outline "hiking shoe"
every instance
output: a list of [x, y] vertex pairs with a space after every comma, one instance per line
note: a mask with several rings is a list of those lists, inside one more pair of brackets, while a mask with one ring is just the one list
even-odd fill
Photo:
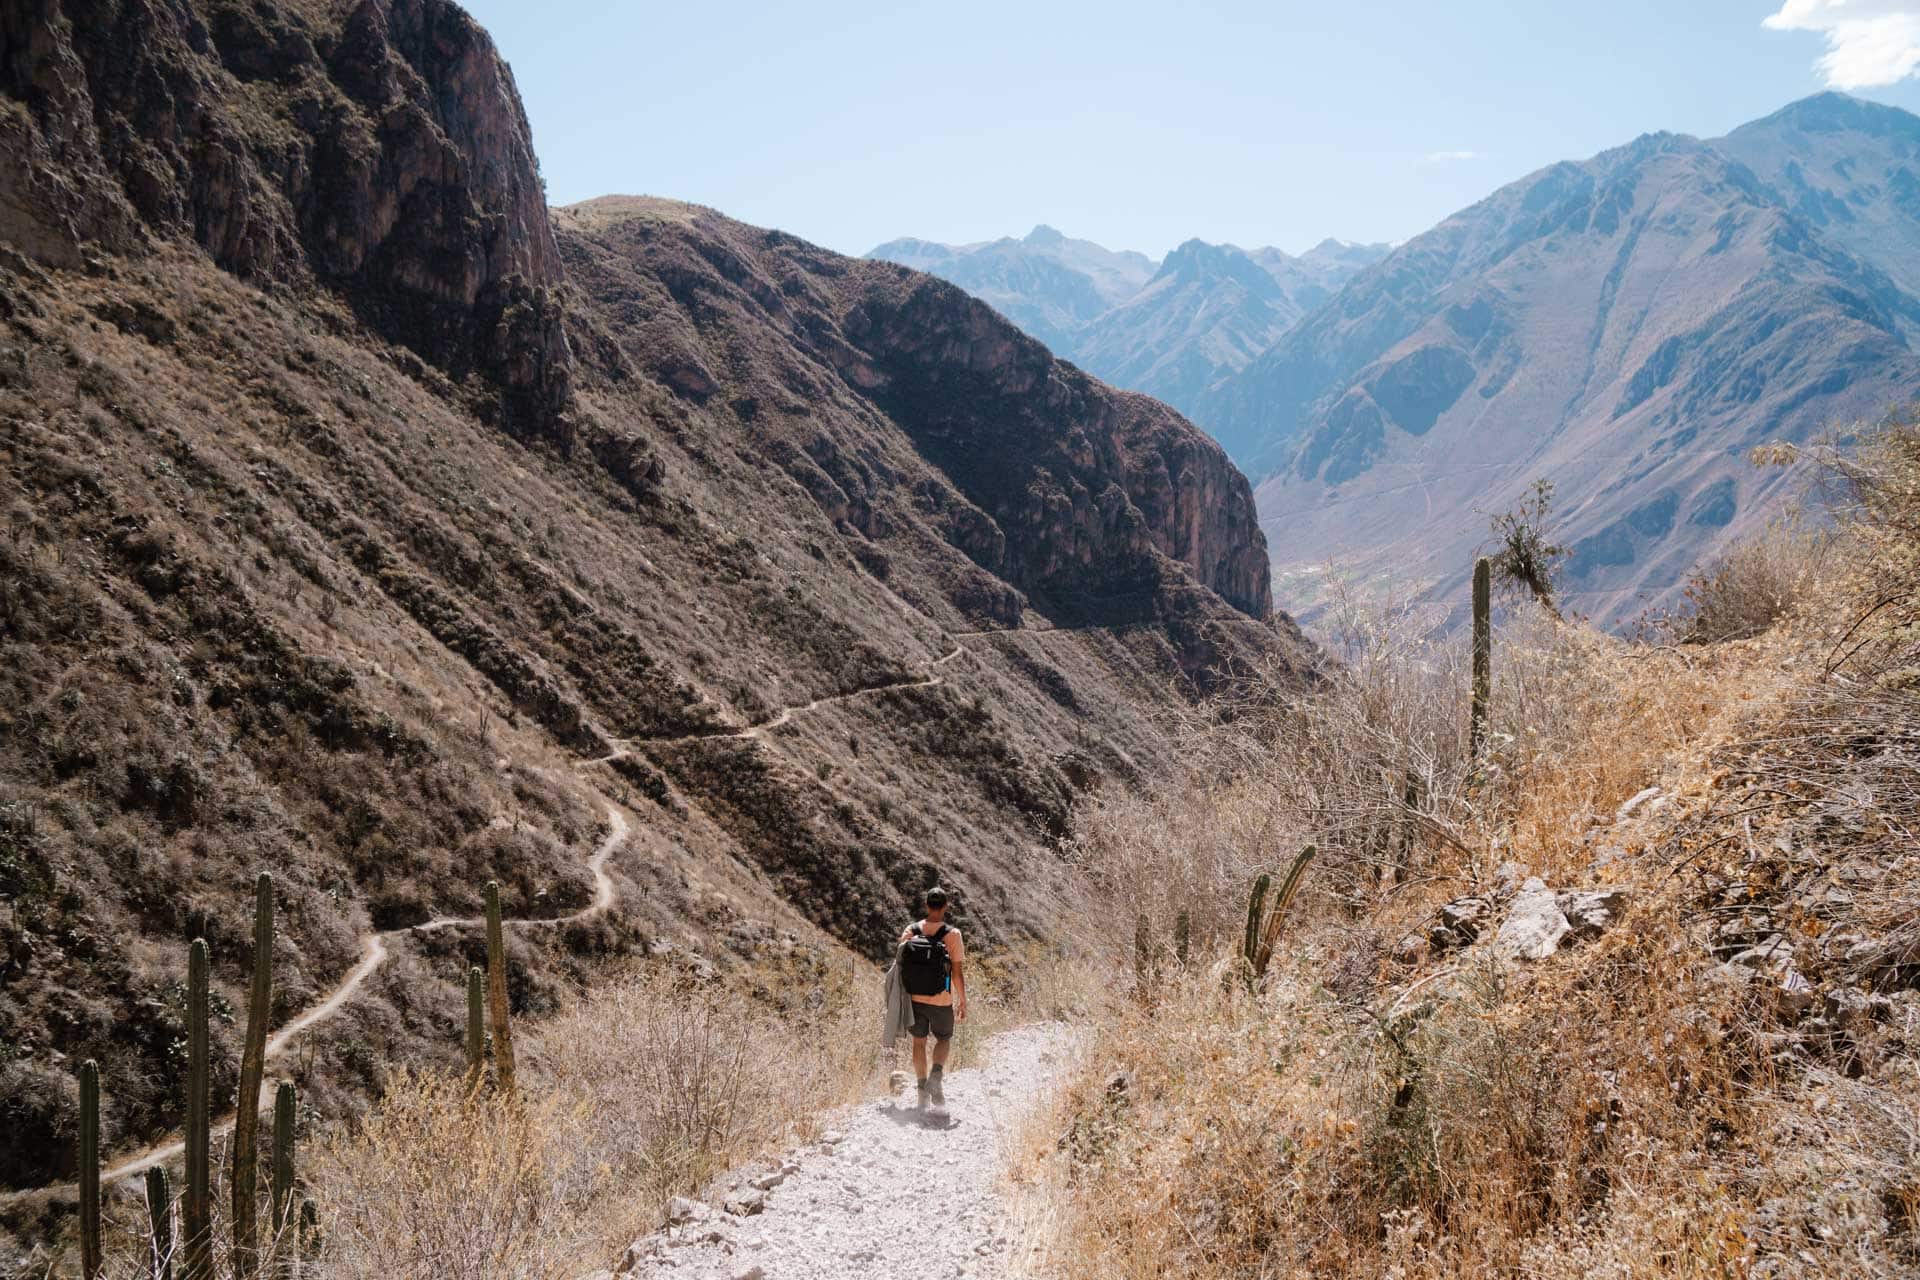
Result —
[[937, 1072], [931, 1076], [927, 1086], [926, 1097], [934, 1108], [944, 1107], [944, 1095], [942, 1085], [942, 1074]]
[[930, 1095], [930, 1085], [928, 1080], [920, 1079], [917, 1086], [917, 1106], [923, 1110], [928, 1106]]

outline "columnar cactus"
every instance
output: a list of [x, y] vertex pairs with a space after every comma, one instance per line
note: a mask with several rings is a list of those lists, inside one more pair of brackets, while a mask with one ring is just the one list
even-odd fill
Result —
[[1250, 905], [1247, 940], [1243, 956], [1246, 962], [1247, 980], [1250, 986], [1263, 977], [1268, 967], [1283, 924], [1284, 917], [1297, 893], [1305, 868], [1315, 855], [1315, 846], [1309, 845], [1296, 857], [1273, 900], [1270, 909], [1263, 913], [1260, 908], [1271, 879], [1265, 873], [1257, 879]]
[[150, 1227], [151, 1267], [152, 1280], [173, 1280], [174, 1238], [172, 1216], [172, 1194], [170, 1177], [164, 1164], [148, 1168], [146, 1175], [146, 1196]]
[[468, 974], [467, 995], [467, 1022], [465, 1046], [469, 1089], [477, 1088], [481, 1081], [484, 1071], [486, 1033], [485, 1028], [484, 973], [479, 967], [471, 967]]
[[299, 1255], [302, 1260], [311, 1261], [318, 1258], [322, 1245], [322, 1240], [316, 1203], [311, 1197], [302, 1200], [299, 1223]]
[[1396, 863], [1396, 873], [1411, 870], [1412, 856], [1417, 834], [1417, 821], [1423, 794], [1422, 779], [1418, 772], [1411, 768], [1406, 771], [1402, 800], [1402, 817], [1399, 850]]
[[514, 1092], [514, 1056], [510, 1028], [505, 949], [498, 882], [489, 881], [485, 890], [489, 993], [494, 1051], [496, 1084], [502, 1093], [511, 1097]]
[[100, 1126], [99, 1114], [100, 1106], [99, 1068], [96, 1061], [89, 1059], [80, 1068], [80, 1116], [78, 1168], [82, 1254], [82, 1273], [86, 1280], [95, 1280], [102, 1265], [99, 1140]]
[[1257, 876], [1250, 893], [1247, 919], [1243, 937], [1242, 956], [1248, 967], [1249, 977], [1251, 980], [1253, 962], [1257, 953], [1264, 901], [1271, 884], [1271, 877], [1264, 872]]
[[209, 997], [209, 955], [205, 939], [195, 939], [190, 950], [188, 989], [188, 1090], [185, 1140], [186, 1184], [183, 1205], [184, 1280], [212, 1280], [210, 1156], [211, 1147], [208, 1003]]
[[282, 1274], [291, 1274], [295, 1255], [294, 1244], [288, 1233], [294, 1215], [296, 1094], [293, 1082], [282, 1080], [277, 1087], [273, 1116], [273, 1154], [270, 1191], [270, 1219], [274, 1251], [283, 1260], [279, 1269]]
[[274, 930], [274, 895], [272, 877], [263, 872], [256, 879], [256, 915], [254, 937], [254, 961], [234, 1123], [231, 1171], [231, 1197], [234, 1270], [242, 1280], [256, 1271], [258, 1260], [258, 1220], [257, 1216], [259, 1097], [264, 1068], [267, 1027], [271, 1012], [271, 977]]
[[1491, 562], [1482, 556], [1475, 562], [1472, 589], [1472, 680], [1469, 743], [1469, 758], [1477, 763], [1485, 746], [1491, 691]]

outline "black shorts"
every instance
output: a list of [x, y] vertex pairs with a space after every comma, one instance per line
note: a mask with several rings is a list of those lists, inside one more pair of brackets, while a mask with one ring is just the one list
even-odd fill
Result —
[[914, 1039], [925, 1039], [930, 1032], [939, 1041], [949, 1040], [954, 1033], [955, 1013], [953, 1005], [935, 1005], [913, 1000], [910, 1034]]

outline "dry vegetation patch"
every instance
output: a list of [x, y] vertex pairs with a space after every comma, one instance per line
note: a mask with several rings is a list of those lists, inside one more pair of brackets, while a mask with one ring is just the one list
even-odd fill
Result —
[[[1920, 854], [1920, 696], [1913, 596], [1920, 434], [1897, 426], [1873, 435], [1837, 469], [1855, 497], [1829, 550], [1792, 531], [1711, 571], [1689, 645], [1631, 644], [1522, 613], [1499, 631], [1490, 757], [1467, 759], [1464, 655], [1398, 617], [1379, 624], [1350, 616], [1338, 635], [1348, 661], [1319, 694], [1271, 703], [1250, 694], [1218, 722], [1191, 726], [1186, 769], [1143, 795], [1104, 795], [1078, 815], [1078, 849], [1109, 914], [1145, 919], [1148, 948], [1134, 1002], [1104, 1030], [1059, 1112], [1042, 1122], [1026, 1169], [1055, 1199], [1041, 1241], [1054, 1270], [1129, 1276], [1903, 1276], [1920, 1267], [1913, 1169], [1920, 1166]], [[1491, 941], [1522, 876], [1611, 896], [1607, 922], [1578, 929], [1543, 961], [1504, 959]], [[1248, 882], [1311, 840], [1320, 847], [1274, 967], [1254, 992], [1236, 977]], [[1183, 912], [1192, 925], [1191, 960], [1177, 962], [1170, 929]], [[1457, 933], [1441, 927], [1478, 901], [1485, 912]]]

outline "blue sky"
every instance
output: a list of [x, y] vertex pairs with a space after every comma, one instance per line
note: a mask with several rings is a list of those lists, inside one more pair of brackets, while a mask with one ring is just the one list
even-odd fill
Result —
[[1659, 128], [1710, 137], [1831, 85], [1920, 112], [1920, 0], [1610, 0], [1606, 3], [1273, 0], [1192, 6], [986, 1], [880, 6], [723, 0], [674, 5], [588, 0], [465, 0], [513, 64], [555, 204], [618, 191], [684, 198], [854, 254], [902, 234], [955, 242], [1021, 234], [1039, 221], [1110, 246], [1158, 254], [1190, 236], [1299, 251], [1324, 238], [1399, 241], [1540, 165], [1589, 154]]

